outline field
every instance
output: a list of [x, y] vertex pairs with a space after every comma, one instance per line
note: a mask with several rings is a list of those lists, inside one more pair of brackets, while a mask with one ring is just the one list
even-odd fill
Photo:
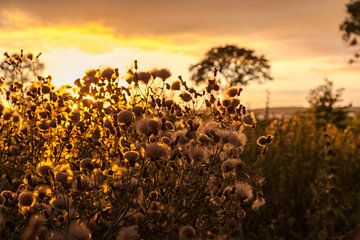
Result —
[[256, 120], [255, 115], [240, 103], [241, 89], [235, 86], [221, 91], [215, 78], [210, 78], [204, 91], [193, 88], [181, 79], [169, 81], [171, 74], [167, 69], [139, 70], [136, 61], [126, 76], [120, 76], [117, 68], [90, 69], [70, 87], [54, 88], [50, 77], [42, 77], [38, 71], [38, 57], [22, 54], [7, 55], [2, 65], [1, 89], [3, 100], [0, 106], [0, 239], [7, 239], [191, 239], [358, 239], [360, 216], [360, 152], [359, 117], [356, 111], [351, 118], [330, 117], [344, 113], [335, 108], [323, 116], [313, 108], [288, 114], [282, 117], [271, 116]]

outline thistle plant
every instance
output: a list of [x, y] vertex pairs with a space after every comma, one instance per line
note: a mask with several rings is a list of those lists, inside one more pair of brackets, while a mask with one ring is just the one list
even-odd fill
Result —
[[[35, 66], [39, 59], [22, 54], [5, 55], [1, 70], [3, 100], [1, 104], [0, 125], [0, 192], [0, 238], [7, 239], [213, 239], [240, 239], [243, 235], [242, 221], [250, 212], [266, 203], [261, 193], [260, 174], [252, 174], [255, 169], [241, 160], [241, 155], [246, 143], [246, 136], [242, 129], [255, 127], [255, 119], [240, 102], [241, 89], [236, 87], [220, 92], [215, 78], [208, 79], [206, 89], [202, 91], [189, 86], [181, 77], [171, 81], [171, 74], [168, 69], [139, 70], [137, 60], [124, 76], [120, 76], [118, 68], [89, 69], [83, 77], [74, 81], [74, 85], [54, 88], [51, 77], [42, 77], [34, 66], [25, 79], [19, 78], [25, 72], [23, 61]], [[264, 141], [259, 138], [259, 144], [263, 147], [271, 141], [269, 136]]]

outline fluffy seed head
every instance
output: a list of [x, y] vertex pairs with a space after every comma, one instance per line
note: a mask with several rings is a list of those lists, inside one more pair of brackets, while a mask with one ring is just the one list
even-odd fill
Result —
[[191, 240], [195, 238], [196, 236], [196, 232], [194, 228], [190, 226], [182, 226], [181, 228], [180, 226], [179, 233], [179, 240]]
[[192, 100], [192, 98], [190, 94], [186, 92], [184, 92], [179, 95], [181, 99], [185, 102], [188, 102]]
[[234, 97], [240, 94], [240, 91], [238, 87], [231, 87], [227, 89], [226, 88], [225, 94], [229, 97]]
[[138, 134], [143, 135], [149, 136], [152, 134], [157, 135], [159, 130], [161, 126], [161, 122], [155, 119], [148, 118], [144, 118], [144, 119], [139, 120], [136, 125], [136, 129]]
[[165, 145], [157, 143], [150, 143], [152, 144], [148, 144], [145, 149], [145, 157], [149, 158], [153, 160], [165, 160], [168, 158], [169, 154], [169, 149]]
[[19, 202], [19, 205], [23, 207], [29, 207], [33, 206], [33, 205], [35, 202], [35, 197], [33, 193], [31, 192], [26, 191], [21, 193], [20, 193], [18, 198]]
[[124, 154], [124, 158], [128, 160], [129, 162], [133, 163], [137, 162], [136, 161], [139, 157], [139, 153], [135, 151], [128, 151]]
[[173, 82], [171, 86], [171, 90], [176, 90], [174, 91], [180, 90], [181, 84], [182, 83], [178, 80], [177, 80]]
[[134, 119], [134, 115], [131, 111], [127, 110], [124, 110], [120, 112], [117, 116], [117, 121], [126, 125], [127, 126], [131, 125], [131, 123], [132, 123]]
[[106, 79], [109, 80], [111, 79], [113, 74], [115, 73], [114, 69], [110, 68], [108, 68], [104, 69], [101, 73], [101, 77]]
[[40, 164], [39, 164], [36, 169], [37, 174], [43, 177], [48, 176], [50, 176], [52, 172], [52, 169], [50, 165]]

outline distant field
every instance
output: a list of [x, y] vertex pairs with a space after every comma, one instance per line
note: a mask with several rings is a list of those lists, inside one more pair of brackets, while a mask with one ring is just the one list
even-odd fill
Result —
[[[307, 110], [309, 108], [301, 107], [274, 107], [276, 108], [271, 108], [269, 109], [269, 113], [270, 117], [283, 117], [281, 116], [289, 117], [298, 112], [303, 112]], [[265, 113], [265, 108], [260, 108], [262, 109], [254, 109], [252, 110], [258, 118], [263, 118], [263, 117]], [[360, 107], [352, 107], [351, 110], [351, 112], [360, 112]]]

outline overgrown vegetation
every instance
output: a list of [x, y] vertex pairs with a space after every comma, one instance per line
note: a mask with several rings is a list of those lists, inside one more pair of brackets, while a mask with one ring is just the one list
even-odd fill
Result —
[[[110, 68], [88, 70], [83, 78], [75, 80], [74, 85], [57, 89], [53, 87], [51, 77], [42, 77], [39, 59], [30, 54], [6, 54], [1, 66], [1, 89], [4, 97], [0, 107], [0, 202], [0, 239], [171, 239], [239, 239], [244, 237], [243, 221], [245, 217], [265, 204], [261, 189], [261, 175], [250, 163], [245, 165], [240, 156], [246, 144], [246, 136], [243, 132], [243, 128], [253, 128], [256, 123], [254, 118], [239, 101], [240, 89], [233, 86], [222, 93], [215, 89], [216, 79], [208, 79], [207, 90], [200, 92], [190, 87], [181, 78], [169, 83], [170, 73], [167, 69], [156, 69], [149, 71], [138, 71], [137, 61], [124, 77], [119, 76], [118, 70]], [[271, 136], [259, 138], [260, 148], [264, 149], [273, 140]]]

